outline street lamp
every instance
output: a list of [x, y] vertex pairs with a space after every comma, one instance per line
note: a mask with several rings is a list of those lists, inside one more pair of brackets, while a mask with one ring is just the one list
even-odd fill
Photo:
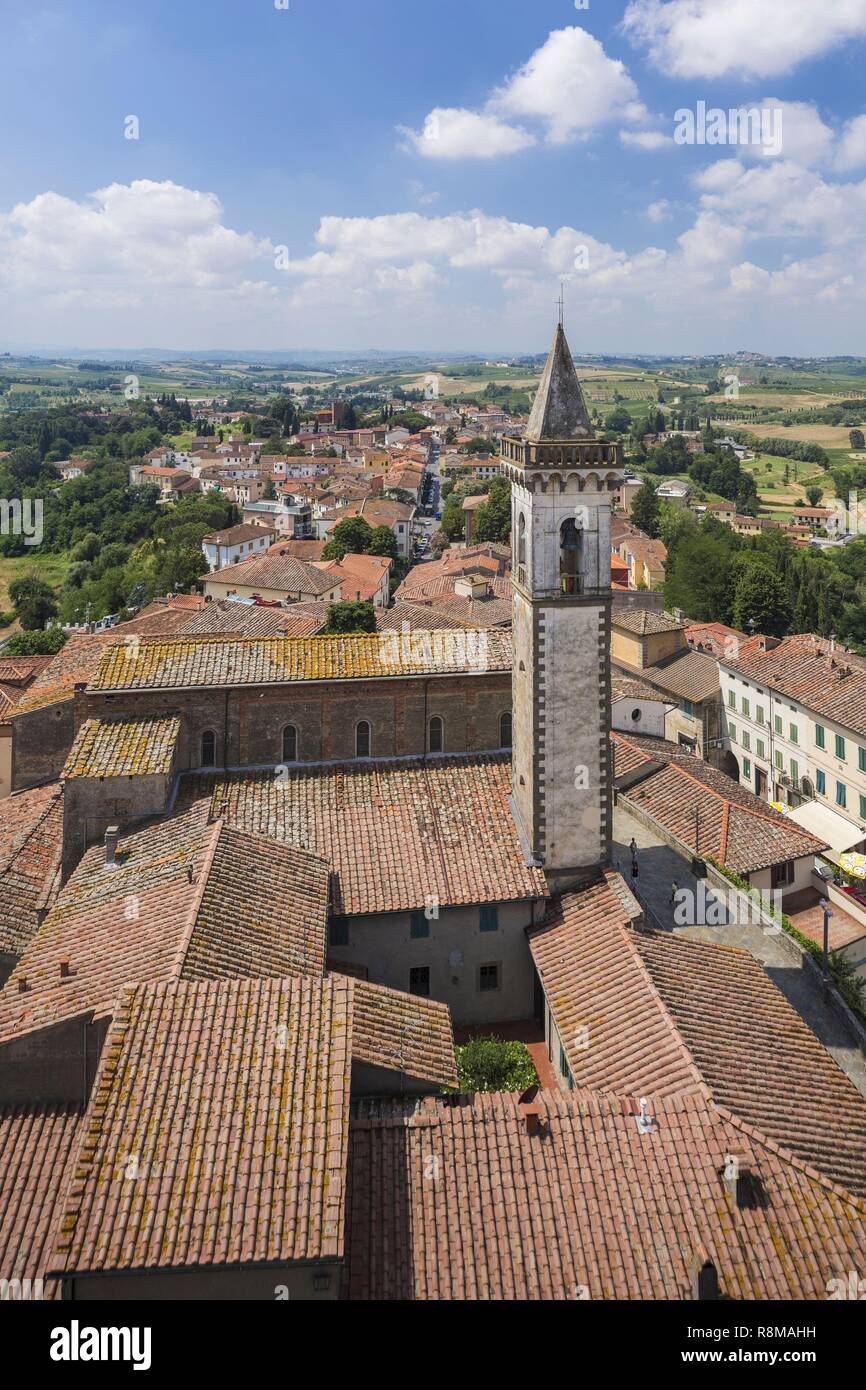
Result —
[[834, 915], [833, 911], [828, 902], [823, 908], [823, 981], [825, 996], [829, 990], [829, 921]]

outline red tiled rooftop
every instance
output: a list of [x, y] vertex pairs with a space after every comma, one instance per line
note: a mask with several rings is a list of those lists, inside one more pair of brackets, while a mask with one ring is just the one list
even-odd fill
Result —
[[[21, 1104], [0, 1106], [0, 1280], [43, 1280], [52, 1257], [55, 1226], [62, 1212], [68, 1162], [75, 1148], [84, 1113], [83, 1106], [67, 1104]], [[46, 1299], [57, 1298], [60, 1289], [54, 1281], [45, 1281], [42, 1294]], [[31, 1284], [31, 1297], [40, 1297]]]
[[342, 917], [423, 909], [432, 895], [442, 906], [545, 898], [548, 893], [542, 871], [527, 866], [508, 803], [511, 786], [511, 761], [506, 755], [477, 755], [290, 768], [277, 776], [267, 771], [185, 777], [179, 801], [182, 806], [207, 795], [215, 811], [221, 809], [229, 824], [305, 846], [332, 863], [333, 911]]
[[[284, 1263], [311, 1260], [337, 1260], [342, 1256], [352, 1032], [351, 1013], [352, 982], [331, 978], [177, 982], [124, 989], [105, 1044], [70, 1183], [53, 1263], [56, 1273]], [[138, 1166], [135, 1178], [126, 1177], [131, 1155]]]
[[707, 763], [664, 741], [612, 732], [616, 780], [630, 779], [620, 793], [628, 802], [649, 815], [697, 855], [714, 860], [743, 876], [779, 863], [821, 853], [829, 846], [772, 809], [768, 804]]
[[[0, 993], [0, 1042], [91, 1011], [97, 1018], [106, 1016], [124, 983], [241, 976], [270, 977], [298, 973], [321, 976], [325, 960], [328, 896], [328, 865], [295, 846], [208, 821], [206, 802], [120, 838], [118, 863], [105, 863], [105, 850], [98, 845], [84, 857]], [[60, 961], [69, 961], [69, 975], [61, 975]]]
[[[692, 1265], [697, 1256], [715, 1264], [723, 1299], [825, 1299], [828, 1281], [859, 1267], [866, 1238], [866, 1208], [777, 1146], [718, 1110], [702, 1095], [679, 1095], [652, 1101], [653, 1131], [643, 1135], [636, 1124], [636, 1098], [541, 1091], [534, 1103], [540, 1113], [541, 1132], [529, 1135], [516, 1095], [479, 1095], [452, 1103], [430, 1100], [369, 1115], [361, 1107], [351, 1125], [345, 1297], [372, 1300], [507, 1300], [692, 1299]], [[722, 1178], [730, 1155], [752, 1173], [759, 1199], [743, 1210], [737, 1207]]]
[[63, 791], [57, 783], [0, 799], [0, 953], [19, 956], [36, 933], [60, 886], [63, 828]]

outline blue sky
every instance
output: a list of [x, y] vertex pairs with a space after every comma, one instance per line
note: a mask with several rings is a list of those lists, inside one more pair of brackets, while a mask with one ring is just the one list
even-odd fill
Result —
[[[578, 351], [703, 352], [743, 348], [820, 354], [862, 352], [866, 271], [866, 114], [858, 80], [866, 52], [866, 0], [591, 0], [586, 10], [563, 0], [442, 0], [433, 7], [397, 0], [290, 0], [286, 11], [269, 0], [140, 0], [136, 5], [80, 0], [29, 9], [1, 0], [5, 54], [0, 151], [0, 340], [7, 346], [535, 351], [547, 346], [560, 279], [565, 279], [570, 330]], [[753, 106], [780, 121], [780, 146], [675, 144], [675, 112]], [[127, 117], [138, 119], [137, 139], [124, 138]]]

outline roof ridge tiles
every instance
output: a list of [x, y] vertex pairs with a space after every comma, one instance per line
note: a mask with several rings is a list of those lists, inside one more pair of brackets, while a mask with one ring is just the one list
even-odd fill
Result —
[[723, 808], [720, 842], [720, 860], [723, 865], [726, 861], [726, 855], [730, 816], [731, 807], [730, 802], [726, 801]]
[[713, 1105], [721, 1118], [745, 1134], [753, 1141], [779, 1157], [866, 1216], [866, 1198], [858, 1196], [796, 1154], [796, 1152], [780, 1141], [776, 1140], [723, 1104], [714, 1100]]
[[[729, 797], [710, 783], [703, 781], [683, 767], [678, 757], [678, 750], [661, 752], [658, 766], [666, 766], [688, 780], [692, 784], [722, 803], [724, 820], [724, 807], [728, 811], [737, 810], [749, 815], [757, 817], [778, 828], [790, 828], [778, 813], [771, 813], [756, 806], [748, 805]], [[641, 755], [649, 762], [654, 761], [646, 750], [618, 731], [612, 730], [611, 737]], [[727, 821], [725, 821], [725, 839], [727, 839]], [[679, 754], [681, 756], [695, 756], [688, 754]], [[719, 771], [706, 764], [713, 771]]]
[[[25, 822], [17, 835], [13, 838], [8, 851], [0, 861], [0, 876], [15, 865], [23, 847], [42, 827], [46, 819], [53, 811], [59, 798], [64, 794], [59, 782], [53, 785], [54, 789], [34, 822]], [[31, 791], [39, 791], [38, 787], [21, 792], [22, 797], [27, 797]], [[14, 794], [5, 804], [9, 806], [14, 805]], [[62, 858], [62, 844], [60, 850]]]
[[181, 979], [185, 963], [197, 922], [222, 833], [225, 827], [225, 820], [217, 819], [214, 824], [195, 885], [195, 892], [187, 912], [187, 918], [179, 938], [175, 955], [170, 972], [170, 978]]

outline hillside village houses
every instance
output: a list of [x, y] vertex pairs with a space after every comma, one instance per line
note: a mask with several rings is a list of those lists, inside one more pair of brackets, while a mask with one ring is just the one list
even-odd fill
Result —
[[619, 674], [637, 679], [643, 687], [652, 689], [666, 705], [662, 736], [686, 751], [720, 765], [723, 752], [722, 707], [718, 665], [714, 657], [693, 649], [687, 639], [687, 624], [674, 616], [641, 608], [627, 608], [616, 605], [612, 615], [610, 655], [615, 680]]
[[866, 848], [866, 663], [832, 642], [807, 634], [780, 639], [759, 635], [731, 645], [719, 661], [727, 749], [740, 782], [764, 798], [788, 805], [791, 819], [829, 840], [832, 859], [851, 849]]
[[217, 570], [234, 565], [254, 554], [258, 554], [268, 550], [277, 538], [277, 530], [249, 522], [228, 528], [220, 532], [212, 533], [203, 538], [202, 549], [211, 571]]
[[[857, 1268], [866, 1240], [866, 1100], [750, 952], [660, 929], [612, 864], [616, 798], [675, 841], [698, 804], [720, 860], [747, 875], [821, 853], [826, 843], [675, 743], [611, 730], [612, 698], [666, 708], [648, 674], [709, 656], [689, 649], [682, 624], [613, 615], [611, 519], [623, 472], [620, 448], [595, 436], [560, 322], [526, 430], [502, 440], [501, 469], [512, 485], [511, 630], [383, 628], [375, 634], [332, 638], [188, 630], [225, 610], [221, 601], [153, 606], [134, 631], [72, 638], [10, 709], [12, 794], [0, 803], [0, 1277], [44, 1279], [47, 1297], [269, 1299], [283, 1286], [291, 1299], [577, 1298], [823, 1298], [839, 1272]], [[510, 1030], [535, 1027], [540, 1087], [518, 1095], [456, 1095], [455, 1029]], [[263, 575], [287, 593], [344, 579], [326, 565], [266, 552], [210, 574], [206, 588]], [[440, 561], [444, 582], [502, 581], [508, 548], [487, 546]], [[612, 691], [609, 652], [612, 627], [636, 668]], [[425, 595], [409, 584], [404, 603], [419, 608]]]

